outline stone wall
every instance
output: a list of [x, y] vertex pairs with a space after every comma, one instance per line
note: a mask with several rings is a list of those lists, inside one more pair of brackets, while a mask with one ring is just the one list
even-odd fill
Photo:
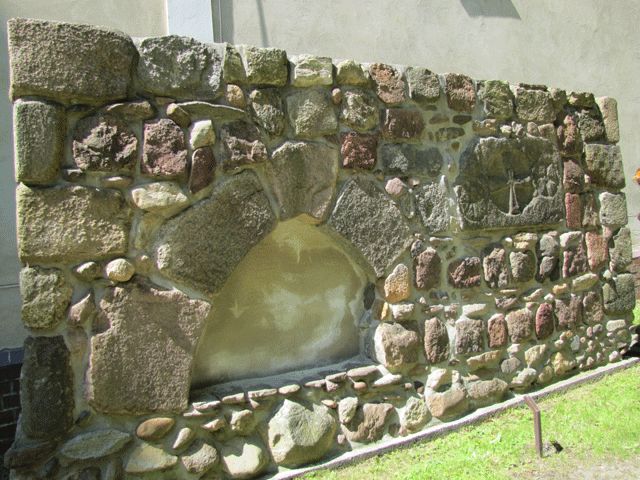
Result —
[[[249, 478], [328, 459], [365, 444], [408, 434], [618, 358], [630, 339], [629, 326], [635, 300], [626, 209], [615, 100], [534, 85], [475, 80], [460, 74], [436, 75], [425, 68], [357, 63], [303, 55], [289, 58], [283, 50], [226, 45], [206, 45], [181, 36], [132, 40], [119, 32], [79, 25], [16, 20], [8, 24], [16, 151], [18, 234], [24, 323], [28, 330], [21, 386], [22, 413], [16, 441], [4, 459], [16, 478]], [[253, 376], [194, 389], [191, 376], [203, 333], [216, 325], [215, 300], [251, 250], [283, 222], [304, 222], [328, 237], [367, 273], [358, 328], [358, 355], [339, 362], [267, 377], [258, 363]], [[269, 337], [255, 347], [269, 347]]]

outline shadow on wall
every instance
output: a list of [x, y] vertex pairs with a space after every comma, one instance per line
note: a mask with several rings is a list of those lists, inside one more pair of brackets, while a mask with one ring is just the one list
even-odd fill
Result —
[[520, 20], [521, 18], [512, 1], [510, 0], [461, 0], [462, 6], [470, 17], [493, 17], [512, 18]]
[[[214, 19], [213, 25], [216, 41], [234, 43], [234, 36], [233, 5], [233, 0], [212, 0], [212, 11]], [[259, 17], [260, 31], [261, 47], [269, 47], [269, 41], [262, 0], [255, 0], [256, 8], [256, 13]]]

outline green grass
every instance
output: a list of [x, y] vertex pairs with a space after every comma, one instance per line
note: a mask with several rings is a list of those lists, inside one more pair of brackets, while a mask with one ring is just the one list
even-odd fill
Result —
[[640, 325], [640, 303], [637, 303], [633, 311], [633, 316], [634, 316], [633, 320], [633, 324], [638, 325]]
[[416, 480], [443, 479], [473, 479], [502, 480], [517, 478], [531, 478], [535, 475], [551, 474], [551, 478], [564, 478], [563, 472], [572, 472], [587, 465], [610, 461], [630, 459], [640, 451], [640, 365], [592, 383], [581, 386], [563, 394], [551, 396], [541, 401], [543, 441], [558, 441], [565, 449], [560, 453], [539, 459], [534, 451], [532, 415], [526, 407], [511, 410], [475, 426], [465, 428], [449, 435], [386, 454], [340, 470], [314, 472], [303, 478], [329, 480], [412, 479]]

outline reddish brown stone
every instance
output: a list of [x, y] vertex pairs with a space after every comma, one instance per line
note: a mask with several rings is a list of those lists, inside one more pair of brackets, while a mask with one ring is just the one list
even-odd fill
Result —
[[448, 280], [451, 285], [457, 288], [469, 288], [479, 286], [481, 279], [481, 263], [479, 257], [466, 257], [454, 261], [449, 264], [448, 273]]
[[144, 139], [143, 156], [141, 168], [142, 173], [151, 176], [161, 178], [173, 178], [186, 176], [188, 164], [187, 151], [184, 134], [182, 130], [176, 123], [169, 119], [161, 119], [155, 122], [144, 124]]
[[76, 164], [81, 170], [114, 172], [121, 171], [130, 171], [135, 167], [138, 142], [135, 135], [124, 122], [115, 117], [104, 115], [99, 115], [81, 119], [76, 126], [73, 143], [73, 156]]
[[435, 249], [431, 248], [428, 248], [418, 255], [415, 261], [415, 283], [417, 288], [424, 289], [429, 289], [435, 287], [440, 284], [441, 268], [441, 260]]
[[534, 313], [528, 309], [525, 308], [517, 310], [508, 313], [506, 317], [507, 326], [511, 341], [514, 343], [519, 343], [530, 338], [533, 333], [534, 327]]
[[507, 259], [506, 252], [503, 248], [497, 247], [492, 249], [485, 255], [483, 259], [484, 279], [491, 288], [503, 288], [507, 286], [509, 281], [509, 274], [507, 264]]
[[488, 320], [488, 338], [489, 348], [499, 348], [505, 346], [508, 338], [507, 325], [503, 314], [495, 314]]
[[424, 337], [425, 357], [428, 362], [434, 364], [448, 360], [449, 356], [449, 340], [446, 326], [436, 317], [425, 320], [424, 327]]
[[189, 188], [192, 193], [196, 193], [209, 185], [213, 181], [216, 164], [216, 161], [212, 149], [209, 147], [202, 147], [194, 151], [192, 157], [191, 169], [189, 181]]
[[377, 154], [378, 136], [375, 134], [360, 134], [355, 132], [343, 133], [341, 139], [342, 144], [341, 149], [342, 163], [344, 168], [357, 168], [370, 170], [374, 168], [377, 160]]
[[579, 242], [579, 244], [564, 251], [563, 276], [565, 278], [577, 275], [588, 271], [588, 262], [586, 253], [583, 244]]
[[370, 66], [369, 72], [376, 85], [376, 91], [379, 98], [384, 102], [388, 104], [394, 104], [401, 103], [405, 98], [404, 90], [405, 85], [399, 73], [391, 66], [384, 64], [377, 63]]
[[565, 192], [572, 193], [581, 193], [584, 188], [584, 171], [577, 161], [570, 159], [564, 161], [563, 165], [564, 169], [563, 174], [563, 185]]
[[474, 110], [476, 102], [476, 94], [472, 79], [464, 75], [451, 73], [445, 75], [445, 91], [449, 108], [457, 111], [466, 112], [471, 112]]
[[343, 427], [343, 431], [349, 441], [367, 443], [379, 440], [384, 435], [385, 426], [389, 416], [394, 410], [393, 405], [388, 403], [376, 404], [367, 403], [357, 410], [355, 415], [351, 422]]
[[558, 328], [563, 329], [576, 329], [582, 322], [582, 298], [579, 296], [573, 295], [568, 299], [563, 299], [557, 298], [555, 301], [555, 312], [558, 323]]
[[598, 270], [606, 264], [608, 259], [608, 243], [605, 237], [594, 232], [587, 232], [585, 235], [585, 240], [587, 251], [588, 262], [591, 270]]
[[563, 121], [563, 125], [558, 128], [558, 135], [560, 152], [563, 157], [579, 157], [582, 151], [582, 140], [575, 115], [566, 115]]
[[542, 303], [537, 309], [535, 321], [535, 330], [537, 338], [541, 340], [550, 336], [554, 330], [553, 306], [548, 303]]
[[422, 114], [419, 110], [394, 108], [384, 110], [383, 119], [382, 135], [387, 139], [396, 140], [409, 140], [418, 138], [423, 132], [425, 125]]
[[484, 350], [483, 330], [483, 321], [474, 319], [460, 319], [455, 323], [456, 333], [456, 352], [461, 355], [463, 355], [480, 352]]
[[574, 229], [580, 229], [582, 226], [582, 207], [580, 195], [572, 193], [565, 193], [566, 224], [567, 228]]
[[225, 147], [226, 157], [223, 161], [223, 167], [225, 171], [233, 170], [241, 166], [263, 162], [267, 160], [267, 151], [265, 145], [261, 142], [259, 130], [253, 125], [243, 121], [238, 121], [227, 125], [222, 129], [221, 136]]
[[604, 310], [600, 288], [598, 288], [585, 293], [583, 300], [583, 318], [586, 324], [594, 325], [602, 323], [604, 319]]

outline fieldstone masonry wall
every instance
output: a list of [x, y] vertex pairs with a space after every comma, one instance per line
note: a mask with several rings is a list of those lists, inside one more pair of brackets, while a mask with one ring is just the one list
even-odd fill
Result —
[[[19, 251], [24, 325], [29, 329], [21, 381], [22, 413], [15, 443], [4, 458], [15, 479], [250, 478], [319, 461], [368, 443], [410, 433], [586, 369], [617, 360], [630, 339], [630, 314], [635, 302], [629, 235], [615, 100], [542, 86], [473, 79], [459, 74], [436, 75], [425, 68], [357, 63], [246, 46], [210, 45], [176, 36], [133, 40], [118, 32], [87, 26], [19, 19], [8, 22], [14, 112]], [[277, 376], [232, 382], [197, 390], [190, 384], [194, 359], [218, 292], [247, 253], [283, 221], [303, 221], [328, 235], [366, 271], [370, 282], [363, 293], [359, 356], [329, 366]]]

